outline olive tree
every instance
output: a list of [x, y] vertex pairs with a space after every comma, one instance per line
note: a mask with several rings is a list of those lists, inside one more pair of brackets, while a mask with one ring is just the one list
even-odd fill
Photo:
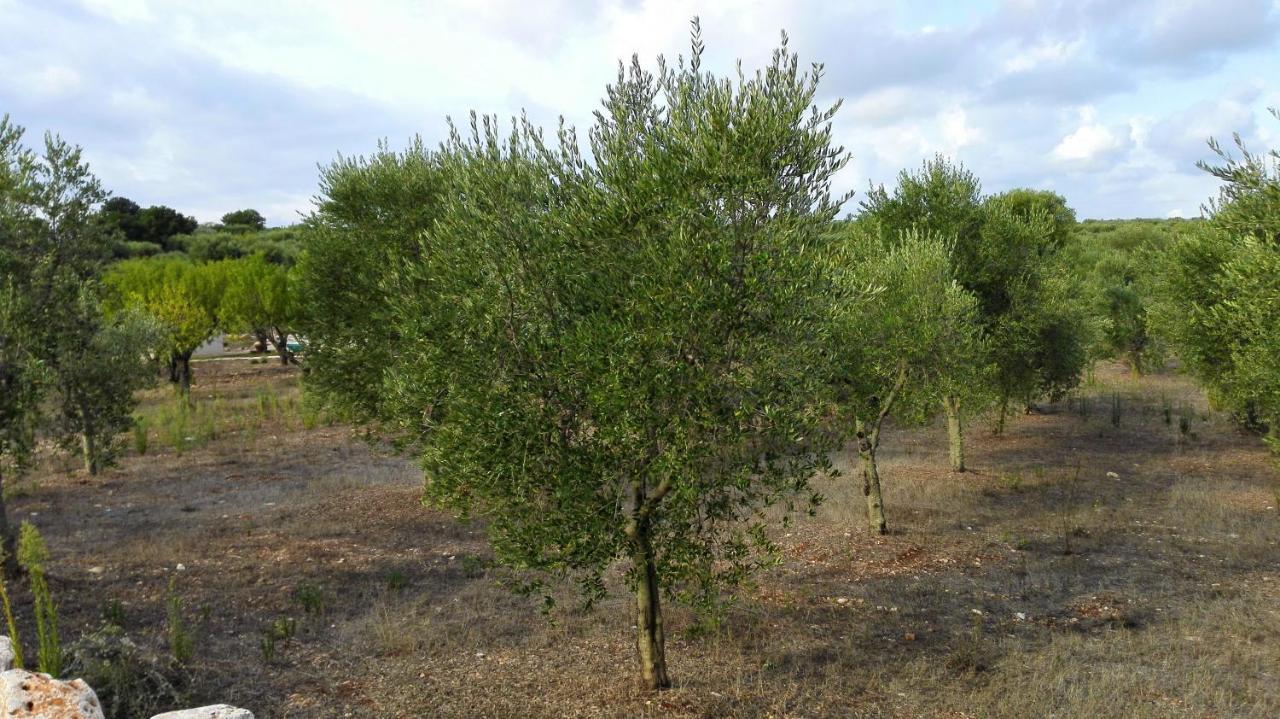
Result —
[[64, 445], [78, 445], [87, 474], [96, 475], [100, 469], [114, 462], [119, 448], [119, 434], [133, 426], [134, 392], [154, 383], [154, 365], [146, 359], [159, 343], [163, 330], [155, 320], [139, 311], [132, 310], [105, 317], [97, 296], [87, 287], [82, 289], [73, 309], [90, 327], [79, 336], [65, 335], [61, 341], [78, 343], [57, 354], [59, 360], [51, 364], [51, 383], [57, 400], [53, 426]]
[[1154, 329], [1172, 346], [1184, 368], [1208, 387], [1212, 399], [1233, 413], [1244, 426], [1267, 434], [1272, 448], [1280, 453], [1280, 150], [1259, 154], [1249, 152], [1237, 136], [1238, 157], [1231, 155], [1216, 142], [1209, 143], [1219, 156], [1219, 164], [1202, 163], [1201, 167], [1224, 182], [1218, 197], [1207, 204], [1208, 224], [1183, 234], [1156, 257], [1149, 316]]
[[289, 337], [293, 334], [298, 314], [296, 295], [293, 290], [294, 274], [290, 269], [268, 261], [261, 254], [241, 260], [231, 261], [226, 264], [226, 284], [221, 300], [220, 312], [224, 328], [236, 328], [264, 334], [276, 350], [282, 364], [286, 365], [297, 362], [288, 346]]
[[967, 387], [967, 394], [941, 396], [947, 419], [950, 461], [953, 471], [965, 471], [963, 421], [965, 403], [980, 406], [995, 398], [1003, 416], [1010, 399], [1030, 400], [1039, 393], [1059, 394], [1076, 382], [1084, 361], [1083, 309], [1068, 300], [1074, 293], [1055, 262], [1057, 252], [1069, 239], [1076, 219], [1063, 198], [1053, 193], [1021, 189], [984, 197], [976, 175], [938, 155], [913, 172], [903, 170], [893, 191], [874, 186], [861, 205], [864, 224], [877, 229], [886, 243], [912, 228], [950, 238], [950, 259], [955, 279], [978, 298], [980, 320], [995, 371], [988, 387]]
[[[99, 310], [98, 279], [104, 259], [109, 256], [111, 233], [98, 219], [96, 209], [108, 196], [81, 157], [81, 149], [47, 133], [42, 153], [30, 150], [22, 144], [22, 129], [0, 117], [0, 386], [0, 475], [23, 468], [38, 437], [65, 441], [81, 436], [79, 424], [65, 421], [70, 407], [92, 406], [95, 417], [109, 418], [103, 429], [110, 431], [112, 417], [128, 416], [133, 406], [132, 392], [104, 393], [101, 382], [135, 372], [142, 364], [141, 353], [105, 353], [104, 338], [115, 329]], [[9, 550], [12, 540], [0, 501], [0, 531]], [[92, 400], [69, 395], [68, 388], [79, 388], [92, 395]], [[100, 435], [94, 429], [84, 436], [92, 441]]]
[[[334, 399], [396, 430], [423, 458], [428, 503], [483, 519], [498, 559], [531, 573], [531, 588], [556, 577], [574, 578], [589, 602], [605, 593], [604, 573], [618, 558], [626, 559], [636, 610], [637, 647], [643, 686], [669, 687], [662, 596], [708, 608], [771, 552], [764, 507], [780, 504], [786, 515], [817, 500], [809, 479], [827, 465], [834, 438], [827, 425], [831, 373], [826, 262], [838, 201], [830, 198], [830, 179], [847, 158], [831, 141], [832, 109], [813, 106], [821, 68], [803, 71], [784, 43], [760, 72], [726, 80], [701, 70], [702, 48], [696, 28], [692, 56], [650, 73], [636, 61], [619, 71], [588, 134], [589, 160], [572, 129], [562, 127], [552, 142], [522, 119], [504, 133], [498, 120], [472, 117], [470, 130], [456, 130], [437, 153], [340, 163], [326, 173], [324, 187], [351, 193], [322, 196], [313, 224], [320, 229], [302, 265], [309, 298], [356, 291], [371, 294], [375, 322], [352, 320], [343, 308], [311, 307], [306, 326], [314, 380]], [[421, 216], [385, 217], [402, 211], [400, 189], [365, 182], [396, 171], [419, 177], [434, 220], [414, 237], [398, 233], [420, 226]], [[382, 368], [351, 371], [345, 353], [389, 342]], [[357, 255], [344, 277], [333, 273], [340, 263], [317, 254]], [[370, 243], [362, 225], [388, 236]]]
[[836, 347], [842, 363], [836, 386], [844, 420], [853, 424], [871, 532], [883, 534], [887, 529], [877, 456], [885, 420], [892, 415], [900, 425], [933, 417], [939, 396], [961, 396], [970, 386], [986, 383], [988, 371], [979, 320], [977, 299], [954, 280], [947, 244], [941, 239], [911, 230], [887, 247], [874, 238], [855, 231], [837, 272], [846, 291], [837, 316]]
[[226, 262], [198, 264], [176, 259], [155, 258], [129, 260], [117, 263], [110, 268], [104, 279], [114, 292], [112, 307], [141, 311], [156, 320], [162, 330], [158, 344], [161, 359], [168, 364], [170, 380], [182, 396], [189, 397], [192, 378], [190, 362], [193, 353], [216, 333], [220, 326], [220, 311], [228, 275]]

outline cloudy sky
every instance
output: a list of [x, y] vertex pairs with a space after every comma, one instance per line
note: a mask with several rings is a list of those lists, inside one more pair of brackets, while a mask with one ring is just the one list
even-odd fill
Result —
[[838, 139], [854, 156], [841, 181], [861, 194], [870, 183], [892, 183], [897, 171], [939, 151], [975, 170], [990, 193], [1021, 185], [1064, 193], [1081, 217], [1194, 216], [1216, 183], [1193, 165], [1207, 154], [1205, 138], [1239, 131], [1254, 148], [1280, 147], [1280, 125], [1265, 109], [1280, 104], [1280, 0], [921, 0], [917, 2], [686, 2], [682, 0], [545, 0], [538, 2], [395, 0], [208, 0], [0, 0], [0, 111], [28, 129], [30, 142], [49, 129], [81, 145], [106, 187], [143, 205], [166, 204], [208, 222], [233, 209], [255, 206], [274, 224], [288, 224], [309, 208], [319, 164], [342, 154], [368, 154], [382, 138], [399, 147], [416, 133], [432, 144], [442, 138], [446, 116], [465, 117], [470, 110], [508, 115], [527, 109], [532, 119], [550, 125], [559, 114], [585, 128], [620, 58], [687, 52], [689, 18], [700, 15], [708, 53], [703, 66], [729, 73], [737, 57], [749, 68], [763, 64], [784, 28], [802, 59], [826, 64], [822, 96], [846, 101], [836, 121]]

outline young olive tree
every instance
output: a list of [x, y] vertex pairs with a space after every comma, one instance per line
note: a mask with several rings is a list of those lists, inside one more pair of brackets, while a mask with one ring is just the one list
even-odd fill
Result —
[[[23, 468], [38, 435], [65, 441], [82, 436], [88, 444], [111, 432], [119, 417], [128, 417], [133, 406], [132, 391], [111, 392], [101, 385], [137, 375], [142, 364], [141, 352], [108, 352], [108, 339], [117, 329], [99, 310], [98, 278], [103, 260], [109, 255], [111, 232], [98, 218], [96, 209], [107, 196], [81, 157], [80, 149], [52, 135], [46, 135], [41, 154], [22, 146], [22, 129], [10, 123], [7, 116], [0, 120], [0, 386], [0, 475]], [[105, 423], [83, 432], [86, 407]], [[11, 538], [0, 501], [0, 529], [11, 557]], [[90, 468], [103, 458], [101, 452], [89, 451]]]
[[156, 350], [164, 330], [152, 317], [136, 310], [125, 311], [108, 318], [103, 316], [98, 298], [87, 288], [83, 288], [75, 312], [93, 324], [93, 330], [73, 339], [84, 344], [59, 353], [60, 361], [53, 365], [53, 382], [59, 408], [54, 418], [56, 432], [67, 445], [73, 438], [79, 444], [87, 474], [94, 475], [114, 461], [118, 451], [118, 436], [133, 425], [134, 393], [154, 382], [154, 365], [145, 358]]
[[1040, 393], [1058, 394], [1074, 385], [1085, 360], [1081, 335], [1084, 313], [1072, 303], [1061, 304], [1072, 293], [1053, 269], [1057, 252], [1070, 238], [1075, 216], [1061, 197], [1044, 191], [1016, 190], [984, 198], [978, 179], [970, 172], [938, 155], [915, 172], [902, 171], [893, 192], [874, 187], [862, 203], [862, 222], [878, 230], [885, 242], [891, 242], [904, 231], [914, 228], [952, 239], [950, 257], [955, 279], [978, 298], [981, 323], [995, 369], [989, 387], [969, 387], [966, 395], [943, 395], [941, 399], [947, 416], [951, 468], [955, 471], [965, 471], [963, 422], [965, 402], [981, 407], [994, 394], [1002, 410], [1014, 397], [1029, 402]]
[[[542, 579], [574, 577], [589, 602], [605, 593], [605, 569], [625, 557], [635, 599], [638, 655], [643, 686], [656, 689], [670, 686], [661, 600], [665, 596], [710, 609], [723, 586], [738, 583], [771, 551], [763, 508], [780, 503], [785, 514], [816, 501], [809, 479], [827, 465], [834, 438], [827, 425], [831, 364], [825, 259], [838, 202], [830, 197], [830, 179], [847, 158], [831, 141], [832, 109], [813, 106], [821, 68], [803, 72], [785, 43], [760, 72], [728, 81], [701, 70], [702, 46], [695, 26], [692, 56], [650, 74], [634, 60], [609, 88], [589, 134], [590, 162], [567, 127], [550, 143], [524, 120], [503, 134], [496, 120], [473, 118], [469, 132], [456, 130], [436, 154], [335, 165], [325, 177], [328, 188], [359, 189], [348, 196], [322, 196], [313, 224], [319, 230], [302, 265], [309, 298], [354, 291], [370, 294], [377, 322], [350, 322], [346, 310], [311, 307], [305, 329], [313, 355], [312, 376], [335, 400], [402, 432], [424, 460], [427, 502], [484, 520], [497, 557]], [[420, 172], [434, 218], [416, 237], [397, 236], [395, 227], [415, 228], [422, 217], [386, 218], [403, 206], [393, 182], [384, 196], [362, 181], [385, 172], [394, 161], [408, 179]], [[344, 353], [388, 342], [384, 368], [350, 371]], [[355, 254], [363, 277], [335, 276], [329, 253]], [[388, 235], [372, 240], [357, 229], [364, 224]]]
[[290, 269], [268, 261], [261, 254], [249, 258], [228, 262], [226, 285], [221, 301], [220, 314], [225, 328], [238, 328], [263, 333], [275, 348], [282, 364], [286, 365], [297, 362], [288, 346], [289, 337], [293, 334], [298, 314], [296, 295], [292, 286], [295, 282], [294, 274]]
[[971, 386], [986, 383], [987, 369], [976, 298], [954, 281], [947, 243], [911, 229], [887, 248], [875, 238], [854, 232], [838, 273], [848, 301], [841, 303], [835, 336], [842, 365], [836, 384], [844, 421], [853, 423], [871, 532], [882, 534], [887, 531], [877, 456], [885, 420], [891, 416], [900, 424], [933, 417], [938, 396], [962, 396]]
[[1211, 398], [1232, 412], [1245, 427], [1265, 433], [1272, 449], [1280, 453], [1280, 150], [1259, 154], [1250, 153], [1236, 137], [1240, 157], [1233, 157], [1214, 142], [1209, 143], [1220, 156], [1221, 164], [1200, 166], [1224, 182], [1218, 198], [1208, 203], [1209, 225], [1184, 234], [1158, 255], [1152, 283], [1153, 297], [1149, 313], [1153, 328], [1166, 339], [1181, 360], [1184, 368], [1208, 387]]

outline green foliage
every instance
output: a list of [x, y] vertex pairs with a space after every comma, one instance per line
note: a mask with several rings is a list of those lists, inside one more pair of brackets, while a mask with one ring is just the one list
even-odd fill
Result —
[[189, 388], [189, 363], [192, 353], [219, 330], [220, 310], [232, 263], [224, 262], [196, 264], [181, 259], [154, 258], [122, 261], [111, 266], [105, 276], [105, 282], [112, 291], [109, 306], [115, 309], [124, 308], [147, 314], [158, 323], [160, 330], [157, 350], [160, 357], [174, 367], [180, 366], [182, 374], [175, 373], [170, 377], [184, 394]]
[[180, 688], [186, 684], [186, 677], [179, 668], [140, 647], [126, 635], [118, 624], [109, 623], [94, 631], [83, 634], [68, 647], [68, 675], [81, 678], [92, 687], [102, 706], [104, 715], [109, 719], [130, 719], [149, 716], [182, 704], [186, 698]]
[[370, 158], [345, 158], [321, 170], [318, 211], [305, 225], [306, 252], [300, 257], [300, 303], [305, 314], [301, 327], [313, 350], [308, 357], [307, 387], [317, 399], [326, 398], [337, 415], [365, 422], [388, 415], [391, 410], [383, 384], [394, 361], [394, 325], [402, 321], [392, 303], [396, 297], [430, 290], [410, 284], [414, 275], [395, 269], [416, 260], [422, 253], [418, 237], [433, 227], [442, 210], [445, 176], [439, 157], [416, 140], [404, 152], [395, 153], [384, 147]]
[[240, 231], [261, 230], [265, 228], [265, 219], [256, 209], [245, 209], [227, 213], [222, 216], [221, 221], [226, 228], [231, 231]]
[[235, 259], [260, 255], [272, 263], [291, 266], [297, 261], [300, 250], [300, 231], [293, 227], [287, 227], [250, 231], [231, 232], [226, 230], [214, 230], [204, 229], [175, 239], [190, 259], [197, 262], [208, 262], [226, 259]]
[[263, 662], [268, 664], [274, 661], [278, 644], [288, 642], [295, 636], [297, 627], [296, 619], [289, 617], [275, 619], [263, 629], [260, 641], [260, 650]]
[[62, 674], [64, 655], [59, 636], [57, 610], [47, 582], [46, 565], [50, 556], [46, 544], [35, 526], [26, 520], [21, 525], [17, 548], [17, 562], [28, 574], [33, 601], [37, 636], [37, 666], [39, 671], [56, 677]]
[[[1068, 243], [1076, 219], [1064, 199], [1054, 193], [1020, 189], [984, 198], [978, 179], [967, 170], [939, 156], [927, 161], [917, 172], [902, 171], [892, 194], [882, 187], [872, 189], [863, 204], [859, 224], [879, 236], [882, 243], [892, 245], [912, 229], [946, 240], [950, 249], [951, 272], [959, 284], [977, 297], [981, 327], [987, 336], [987, 345], [994, 368], [989, 389], [1006, 402], [1012, 398], [1029, 402], [1044, 393], [1056, 397], [1075, 385], [1085, 362], [1086, 309], [1071, 299], [1078, 293], [1057, 261], [1058, 251]], [[979, 388], [969, 387], [970, 396], [980, 396]]]
[[96, 215], [96, 221], [106, 232], [114, 234], [119, 238], [115, 246], [117, 256], [138, 256], [137, 251], [153, 254], [146, 247], [156, 247], [158, 253], [180, 249], [174, 238], [194, 231], [197, 226], [196, 220], [166, 206], [152, 206], [144, 209], [126, 198], [116, 197], [104, 202]]
[[194, 655], [195, 639], [191, 631], [188, 627], [183, 612], [183, 601], [177, 590], [177, 576], [172, 576], [169, 581], [166, 602], [166, 633], [170, 655], [174, 663], [184, 666]]
[[306, 615], [318, 615], [324, 614], [325, 606], [325, 598], [322, 588], [316, 585], [303, 583], [294, 588], [293, 595], [294, 601], [300, 605]]
[[497, 558], [522, 569], [575, 578], [589, 601], [604, 592], [603, 572], [620, 556], [632, 557], [632, 582], [655, 580], [667, 591], [703, 609], [715, 605], [720, 585], [738, 583], [769, 554], [762, 507], [776, 504], [793, 511], [818, 499], [808, 486], [834, 442], [825, 425], [831, 373], [826, 265], [834, 241], [829, 227], [840, 203], [829, 197], [830, 177], [847, 159], [831, 142], [832, 109], [813, 108], [818, 73], [804, 73], [784, 46], [760, 74], [725, 81], [700, 71], [701, 46], [690, 57], [651, 74], [636, 63], [620, 72], [589, 135], [592, 160], [582, 157], [574, 132], [563, 128], [552, 143], [523, 121], [503, 135], [496, 119], [474, 118], [469, 132], [455, 128], [443, 148], [340, 161], [323, 172], [321, 197], [301, 267], [308, 304], [309, 384], [351, 415], [395, 429], [424, 459], [428, 503], [484, 518]]
[[80, 352], [99, 328], [99, 316], [86, 310], [96, 286], [95, 277], [109, 250], [106, 234], [92, 216], [92, 208], [106, 196], [81, 158], [81, 150], [54, 136], [45, 135], [43, 152], [37, 153], [22, 145], [23, 129], [10, 123], [7, 115], [0, 119], [0, 473], [23, 469], [34, 445], [49, 392], [56, 386], [65, 346], [75, 346]]
[[[2, 572], [0, 572], [0, 607], [3, 611], [7, 631], [11, 642], [13, 653], [13, 667], [21, 669], [25, 667], [23, 650], [20, 635], [18, 631], [8, 591], [7, 584]], [[6, 559], [4, 550], [0, 548], [0, 565]]]
[[220, 313], [224, 329], [248, 331], [264, 330], [284, 362], [292, 359], [292, 354], [288, 348], [289, 337], [293, 334], [298, 318], [296, 286], [296, 274], [282, 266], [269, 262], [261, 254], [253, 257], [228, 263], [227, 283], [222, 298]]
[[1201, 166], [1225, 183], [1218, 198], [1207, 205], [1211, 214], [1206, 226], [1187, 232], [1153, 258], [1151, 324], [1175, 350], [1185, 369], [1207, 386], [1213, 399], [1231, 411], [1244, 426], [1268, 434], [1268, 442], [1280, 452], [1280, 150], [1261, 155], [1250, 153], [1236, 137], [1240, 157], [1231, 156], [1216, 143], [1211, 143], [1222, 164]]
[[132, 411], [136, 405], [135, 392], [154, 383], [155, 368], [144, 356], [154, 353], [161, 341], [163, 328], [149, 316], [135, 310], [121, 312], [110, 318], [103, 318], [97, 298], [82, 291], [77, 310], [83, 323], [94, 328], [88, 336], [63, 336], [52, 367], [59, 407], [55, 420], [59, 435], [66, 438], [78, 438], [87, 469], [92, 474], [113, 462], [119, 451], [119, 435], [133, 426]]
[[842, 359], [837, 385], [841, 406], [853, 416], [873, 420], [903, 369], [908, 381], [895, 396], [894, 416], [905, 422], [923, 422], [937, 413], [939, 395], [968, 395], [972, 386], [984, 384], [987, 371], [986, 349], [981, 338], [977, 299], [954, 281], [948, 247], [943, 240], [911, 229], [889, 248], [855, 229], [848, 239], [847, 253], [840, 261], [841, 282], [846, 294], [839, 313], [835, 343]]
[[133, 441], [133, 449], [137, 455], [142, 456], [146, 454], [149, 442], [149, 422], [146, 418], [140, 417], [135, 417], [131, 426], [131, 430]]

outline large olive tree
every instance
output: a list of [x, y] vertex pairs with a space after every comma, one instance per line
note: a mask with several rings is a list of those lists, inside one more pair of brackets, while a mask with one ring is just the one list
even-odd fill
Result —
[[[664, 594], [704, 607], [714, 603], [720, 587], [740, 581], [770, 547], [763, 508], [780, 502], [787, 513], [816, 500], [808, 484], [834, 444], [828, 425], [830, 376], [827, 253], [838, 202], [830, 197], [830, 179], [847, 158], [831, 141], [832, 109], [814, 107], [820, 68], [805, 72], [783, 42], [767, 68], [729, 80], [701, 70], [702, 47], [695, 29], [692, 57], [649, 73], [634, 60], [611, 85], [588, 135], [589, 159], [570, 128], [549, 141], [523, 120], [504, 133], [495, 119], [473, 117], [470, 130], [457, 130], [439, 151], [340, 162], [327, 171], [302, 274], [308, 298], [365, 296], [359, 315], [332, 298], [313, 304], [303, 331], [309, 338], [311, 381], [338, 403], [398, 431], [422, 455], [429, 503], [483, 519], [496, 553], [503, 562], [552, 577], [574, 577], [590, 600], [604, 594], [606, 569], [623, 557], [635, 599], [640, 676], [647, 688], [669, 687], [661, 599]], [[356, 366], [355, 355], [368, 350], [378, 366]]]

